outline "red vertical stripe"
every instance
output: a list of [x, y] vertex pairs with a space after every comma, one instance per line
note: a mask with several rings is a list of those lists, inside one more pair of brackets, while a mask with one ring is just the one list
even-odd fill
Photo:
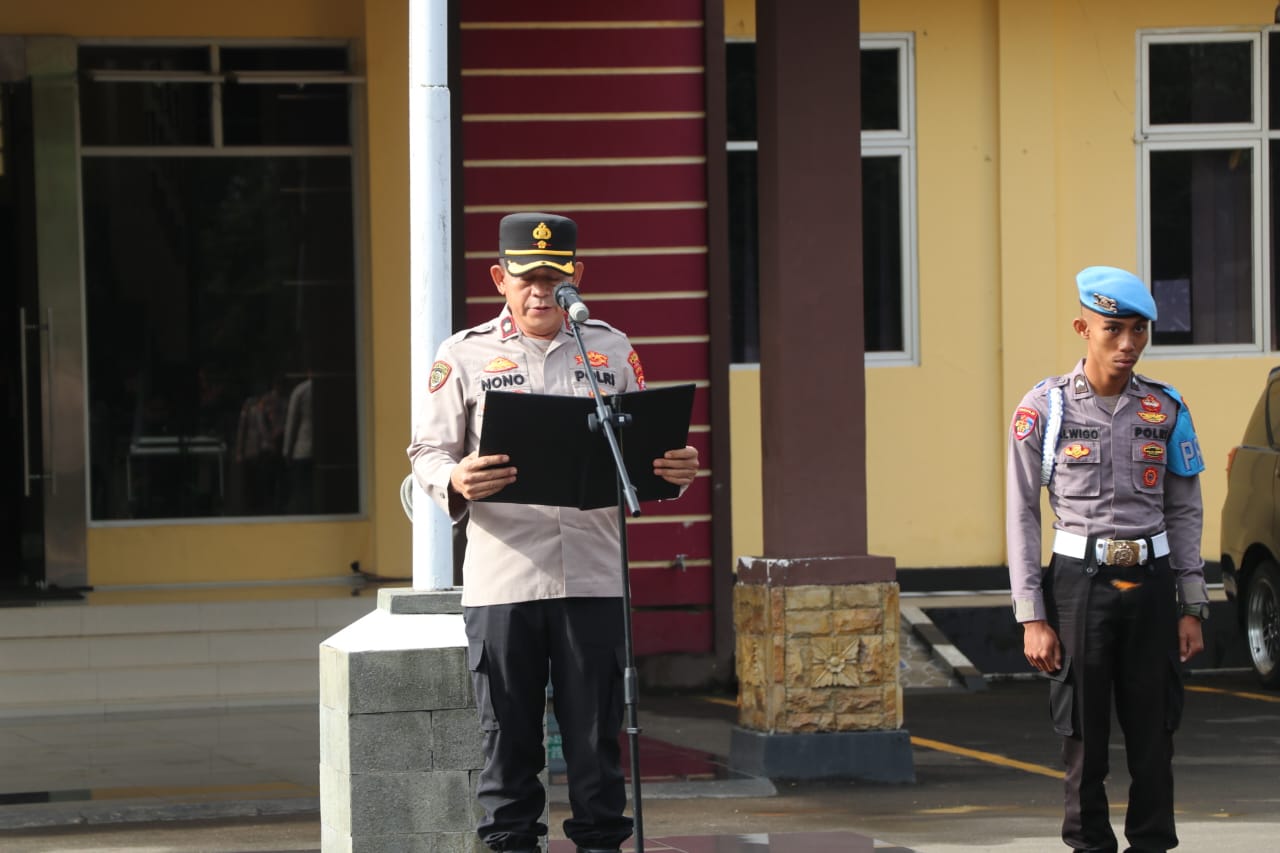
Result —
[[[487, 270], [496, 254], [497, 221], [506, 211], [539, 209], [566, 214], [578, 221], [584, 265], [583, 293], [622, 294], [624, 299], [597, 301], [591, 311], [634, 337], [659, 339], [638, 344], [649, 381], [706, 381], [708, 377], [707, 243], [704, 102], [702, 0], [653, 0], [642, 5], [570, 0], [535, 7], [509, 0], [467, 0], [461, 9], [462, 116], [468, 297], [495, 296]], [[637, 649], [641, 654], [712, 651], [712, 568], [693, 571], [649, 570], [637, 575]], [[676, 518], [627, 526], [632, 560], [671, 562], [681, 553], [688, 559], [708, 559], [711, 552], [711, 523], [683, 518], [707, 516], [710, 502], [706, 478], [701, 478], [682, 500], [645, 508], [647, 515]], [[664, 26], [554, 27], [554, 22], [654, 21]], [[467, 319], [478, 323], [497, 314], [500, 304], [470, 302]], [[695, 394], [694, 424], [707, 425], [709, 388]], [[709, 435], [700, 431], [690, 438], [708, 465]], [[597, 69], [638, 69], [640, 73], [599, 73]], [[532, 69], [527, 73], [495, 74], [493, 69]]]

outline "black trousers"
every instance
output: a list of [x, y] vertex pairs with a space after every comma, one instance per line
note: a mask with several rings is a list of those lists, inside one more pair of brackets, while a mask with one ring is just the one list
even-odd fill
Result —
[[1167, 558], [1123, 570], [1055, 554], [1045, 581], [1050, 624], [1059, 632], [1065, 663], [1049, 687], [1055, 731], [1063, 735], [1063, 756], [1066, 767], [1063, 841], [1075, 850], [1115, 853], [1118, 842], [1110, 824], [1105, 781], [1109, 771], [1109, 744], [1112, 700], [1123, 735], [1130, 779], [1125, 827], [1130, 851], [1166, 851], [1178, 846], [1173, 813], [1172, 737], [1181, 719], [1183, 692], [1178, 654], [1176, 585]]
[[533, 849], [548, 829], [540, 820], [547, 800], [538, 775], [545, 765], [543, 723], [548, 675], [553, 688], [553, 705], [559, 726], [568, 775], [571, 815], [563, 824], [566, 837], [583, 847], [614, 849], [632, 834], [632, 820], [623, 814], [627, 797], [620, 762], [619, 732], [623, 714], [623, 612], [621, 598], [580, 598], [547, 600], [464, 609], [470, 664], [483, 736], [484, 765], [476, 794], [485, 813], [476, 832], [493, 851]]

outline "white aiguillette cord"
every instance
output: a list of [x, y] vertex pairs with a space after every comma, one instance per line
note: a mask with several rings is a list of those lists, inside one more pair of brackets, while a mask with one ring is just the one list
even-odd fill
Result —
[[1057, 440], [1061, 429], [1063, 414], [1063, 393], [1061, 388], [1056, 387], [1049, 390], [1049, 413], [1042, 444], [1041, 485], [1047, 487], [1052, 477], [1055, 461]]

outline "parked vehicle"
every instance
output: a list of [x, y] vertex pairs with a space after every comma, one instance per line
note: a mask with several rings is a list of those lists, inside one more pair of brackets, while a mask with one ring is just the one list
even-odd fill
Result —
[[1280, 689], [1280, 367], [1271, 370], [1240, 444], [1228, 451], [1228, 490], [1222, 513], [1221, 540], [1223, 584], [1228, 597], [1237, 604], [1236, 609], [1256, 672], [1264, 685]]

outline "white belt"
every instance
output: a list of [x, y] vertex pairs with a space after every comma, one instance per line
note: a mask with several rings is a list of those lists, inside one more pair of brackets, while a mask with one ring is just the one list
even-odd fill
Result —
[[[1146, 540], [1099, 539], [1095, 540], [1095, 560], [1098, 565], [1112, 565], [1125, 567], [1147, 563], [1149, 558]], [[1058, 529], [1055, 533], [1053, 552], [1077, 559], [1085, 559], [1088, 543], [1088, 537]], [[1169, 552], [1167, 532], [1161, 532], [1151, 537], [1155, 558], [1165, 557]]]

